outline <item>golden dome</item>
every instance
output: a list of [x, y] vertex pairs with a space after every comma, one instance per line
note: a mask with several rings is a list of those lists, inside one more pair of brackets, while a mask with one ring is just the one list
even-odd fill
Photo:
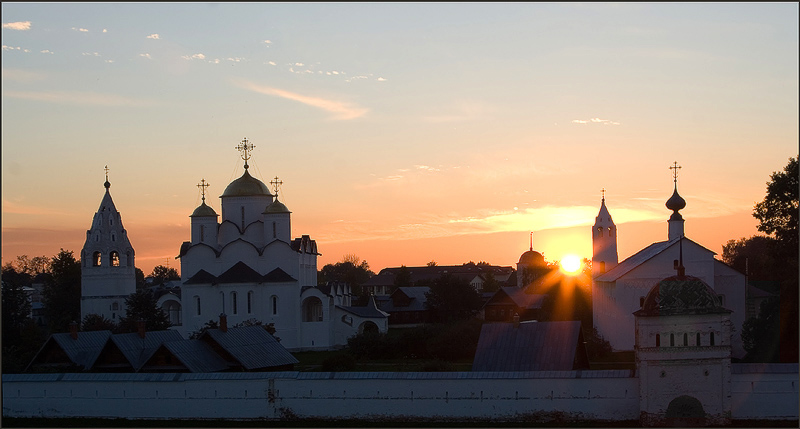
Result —
[[221, 197], [246, 196], [272, 196], [272, 195], [265, 184], [259, 180], [251, 176], [247, 170], [245, 170], [244, 174], [239, 178], [230, 183], [226, 188]]

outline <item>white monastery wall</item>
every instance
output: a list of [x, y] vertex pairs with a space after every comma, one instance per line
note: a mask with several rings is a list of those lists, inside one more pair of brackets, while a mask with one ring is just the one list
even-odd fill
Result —
[[[287, 417], [310, 418], [377, 418], [526, 419], [559, 417], [568, 419], [621, 421], [639, 419], [639, 378], [633, 377], [590, 378], [606, 371], [566, 371], [530, 373], [234, 373], [197, 374], [16, 374], [3, 376], [3, 417], [114, 417], [150, 419], [184, 418], [199, 419], [278, 419]], [[798, 373], [786, 374], [732, 374], [732, 418], [737, 419], [763, 419], [794, 420], [798, 418]]]

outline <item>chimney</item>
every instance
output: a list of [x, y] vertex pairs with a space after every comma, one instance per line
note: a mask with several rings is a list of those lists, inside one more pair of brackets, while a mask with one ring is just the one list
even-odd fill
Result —
[[137, 328], [139, 337], [143, 339], [145, 338], [146, 327], [146, 323], [144, 319], [139, 319], [137, 322]]
[[219, 328], [221, 332], [226, 333], [228, 329], [227, 324], [227, 317], [225, 313], [221, 313], [219, 317], [220, 317], [220, 319]]
[[77, 340], [78, 336], [78, 324], [76, 321], [72, 321], [69, 326], [70, 330], [70, 336], [73, 340]]
[[514, 327], [517, 328], [520, 326], [520, 316], [516, 313], [514, 313], [513, 319]]

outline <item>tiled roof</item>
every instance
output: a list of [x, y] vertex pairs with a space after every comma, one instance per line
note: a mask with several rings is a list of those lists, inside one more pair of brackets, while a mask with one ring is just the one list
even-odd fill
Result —
[[522, 322], [517, 325], [513, 323], [488, 323], [483, 325], [472, 367], [472, 371], [572, 371], [577, 353], [585, 353], [585, 349], [579, 349], [580, 321], [538, 322], [531, 322]]
[[276, 268], [262, 277], [263, 282], [288, 282], [297, 281], [293, 277], [280, 268]]
[[199, 340], [179, 340], [165, 342], [164, 346], [171, 353], [192, 372], [198, 373], [224, 371], [228, 369], [228, 364], [217, 354], [213, 350], [207, 343]]
[[408, 297], [410, 302], [408, 306], [401, 306], [395, 307], [392, 299], [385, 300], [380, 303], [380, 308], [388, 313], [408, 311], [421, 311], [426, 310], [425, 304], [427, 300], [426, 295], [431, 289], [428, 287], [400, 287], [395, 290], [392, 295], [397, 294], [403, 294]]
[[[681, 236], [668, 241], [657, 242], [650, 245], [624, 260], [614, 267], [605, 273], [597, 277], [595, 280], [601, 282], [610, 282], [615, 281], [643, 263], [676, 244], [681, 240]], [[691, 243], [710, 253], [714, 254], [714, 252], [683, 236], [684, 243]]]
[[224, 272], [217, 277], [217, 283], [257, 283], [262, 281], [262, 276], [256, 271], [243, 262], [240, 261]]
[[216, 277], [206, 271], [202, 269], [199, 271], [186, 281], [185, 280], [184, 284], [213, 284], [217, 282]]
[[208, 329], [200, 338], [208, 336], [237, 360], [246, 370], [255, 370], [298, 363], [299, 361], [290, 353], [270, 334], [261, 326], [248, 326], [250, 327], [228, 328], [226, 333], [218, 329]]
[[112, 341], [123, 354], [134, 369], [134, 371], [138, 371], [150, 358], [163, 343], [168, 341], [183, 340], [182, 336], [176, 330], [164, 330], [160, 331], [149, 331], [145, 333], [145, 337], [141, 338], [138, 333], [133, 333], [115, 334], [110, 337]]

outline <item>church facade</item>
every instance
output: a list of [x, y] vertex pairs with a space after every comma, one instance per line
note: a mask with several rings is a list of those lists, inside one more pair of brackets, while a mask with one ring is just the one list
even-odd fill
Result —
[[731, 343], [733, 357], [742, 358], [745, 353], [740, 336], [745, 317], [745, 276], [715, 258], [715, 253], [684, 236], [684, 220], [679, 212], [687, 203], [678, 193], [676, 174], [674, 192], [665, 205], [673, 212], [668, 221], [668, 240], [654, 243], [618, 263], [617, 258], [617, 230], [603, 199], [599, 213], [592, 228], [593, 244], [593, 275], [592, 290], [594, 326], [616, 351], [633, 350], [635, 341], [634, 312], [641, 309], [650, 288], [661, 280], [673, 275], [680, 259], [684, 262], [686, 271], [705, 282], [715, 292], [723, 307], [732, 310], [730, 317], [733, 328]]
[[245, 139], [238, 147], [245, 162], [243, 175], [229, 184], [221, 195], [221, 216], [205, 202], [205, 181], [199, 185], [203, 190], [203, 202], [191, 215], [191, 240], [183, 243], [180, 249], [182, 324], [179, 328], [185, 336], [200, 329], [204, 324], [225, 314], [231, 326], [253, 318], [266, 324], [273, 323], [283, 346], [289, 349], [323, 349], [345, 344], [348, 337], [367, 330], [386, 332], [388, 328], [388, 315], [378, 309], [373, 299], [367, 307], [352, 307], [350, 286], [342, 284], [317, 285], [317, 259], [320, 254], [316, 242], [307, 235], [291, 239], [291, 212], [278, 199], [280, 181], [276, 178], [271, 184], [275, 185], [274, 195], [263, 182], [250, 175], [247, 161], [254, 146]]

